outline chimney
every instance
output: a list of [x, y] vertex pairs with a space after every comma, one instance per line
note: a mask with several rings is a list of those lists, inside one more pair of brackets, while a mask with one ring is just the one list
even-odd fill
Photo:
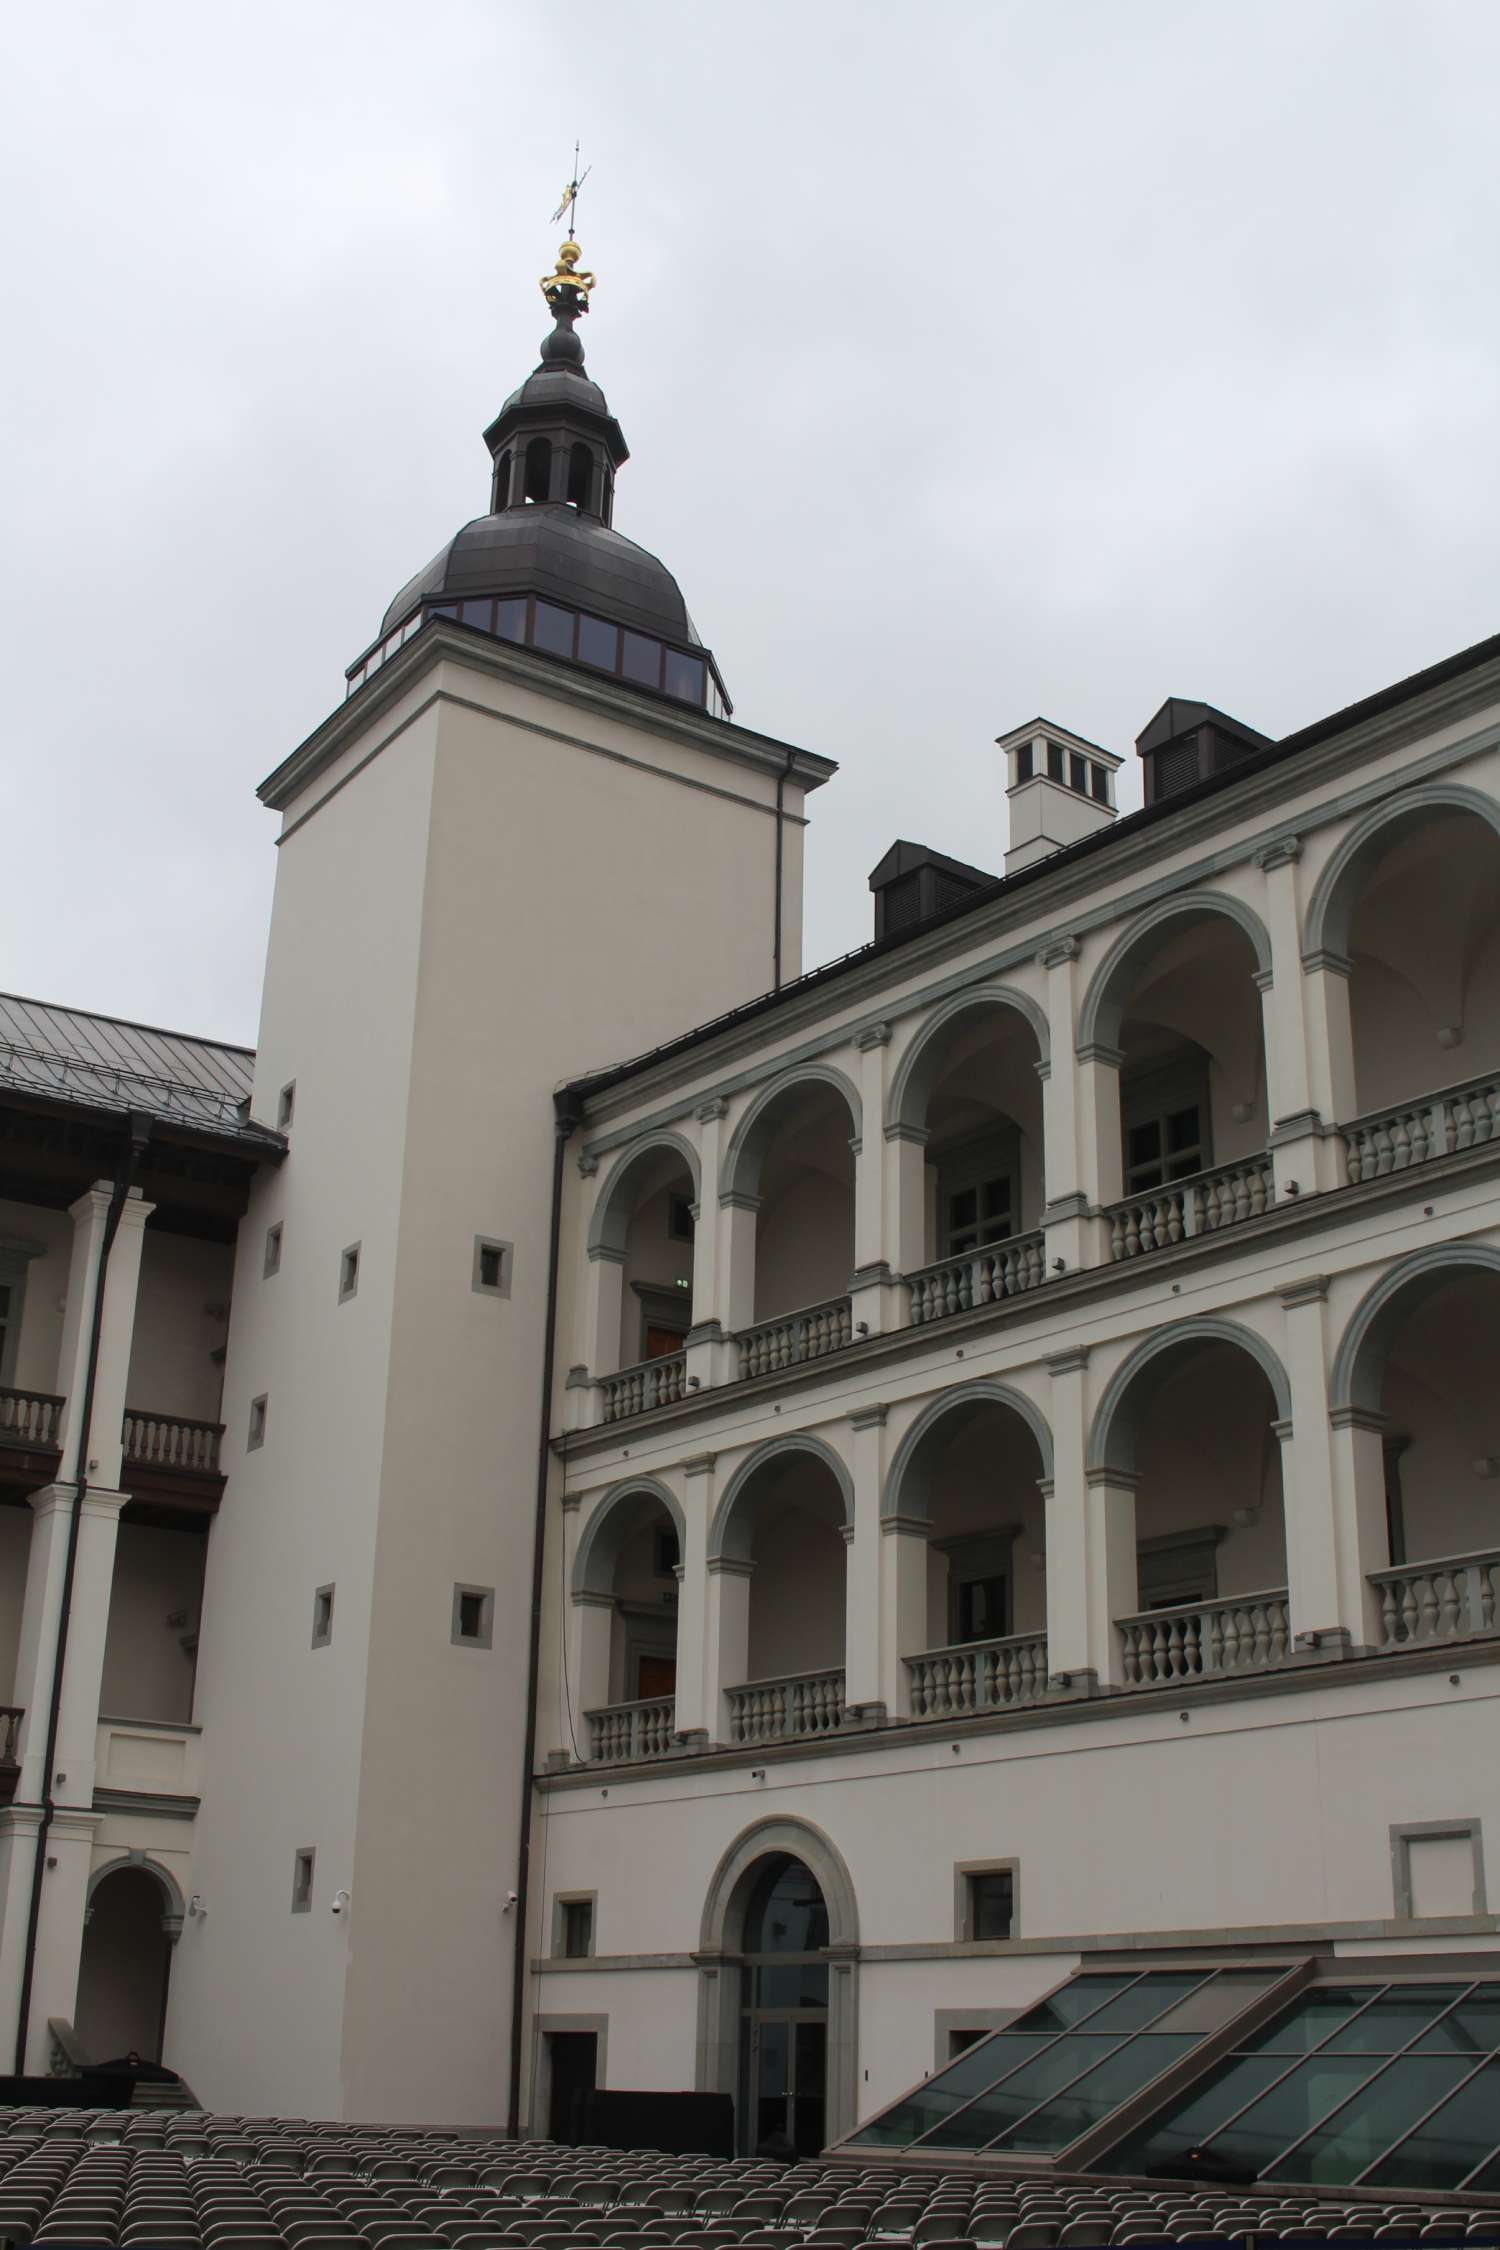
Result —
[[1122, 761], [1118, 756], [1039, 717], [997, 739], [1007, 758], [1006, 792], [1010, 805], [1010, 841], [1005, 860], [1005, 874], [1012, 874], [1112, 823], [1117, 817], [1113, 778]]

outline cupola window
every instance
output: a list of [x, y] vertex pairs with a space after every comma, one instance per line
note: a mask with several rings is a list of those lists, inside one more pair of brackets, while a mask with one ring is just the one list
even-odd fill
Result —
[[588, 510], [593, 466], [593, 458], [589, 447], [581, 442], [572, 446], [569, 463], [568, 502], [581, 510]]
[[551, 472], [552, 447], [550, 439], [537, 437], [528, 444], [525, 456], [525, 500], [530, 503], [545, 501], [548, 496]]
[[499, 458], [496, 465], [492, 501], [492, 512], [498, 513], [509, 504], [512, 456], [508, 448]]

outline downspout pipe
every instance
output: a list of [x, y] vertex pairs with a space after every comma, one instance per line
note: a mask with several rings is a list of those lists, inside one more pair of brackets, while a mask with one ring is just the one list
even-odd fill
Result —
[[140, 1155], [151, 1137], [151, 1119], [142, 1112], [129, 1112], [127, 1135], [121, 1145], [97, 1259], [89, 1343], [77, 1430], [74, 1486], [53, 1661], [44, 1755], [42, 1817], [36, 1836], [15, 2043], [14, 2074], [24, 2075], [45, 1865], [45, 1848], [56, 1811], [53, 1781], [83, 1503], [87, 1493], [89, 1452], [109, 1263], [122, 1212]]
[[545, 1543], [551, 1455], [551, 1421], [554, 1375], [564, 1152], [582, 1114], [576, 1095], [565, 1089], [556, 1095], [543, 1363], [539, 1417], [525, 1726], [520, 1776], [518, 1861], [514, 1913], [510, 2055], [507, 2130], [512, 2139], [519, 2139], [524, 2010], [527, 1984], [527, 1945], [531, 1860], [530, 1839], [540, 1678], [540, 1657], [545, 1579]]

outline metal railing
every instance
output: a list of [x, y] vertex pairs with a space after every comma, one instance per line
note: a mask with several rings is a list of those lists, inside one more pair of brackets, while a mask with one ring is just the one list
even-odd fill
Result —
[[1044, 1237], [1040, 1230], [1015, 1237], [932, 1264], [904, 1277], [910, 1296], [910, 1325], [922, 1325], [1035, 1289], [1045, 1278]]
[[126, 1407], [121, 1440], [125, 1462], [195, 1474], [217, 1474], [223, 1425], [185, 1417], [168, 1415]]
[[765, 1322], [737, 1333], [738, 1375], [744, 1379], [831, 1354], [852, 1342], [852, 1301], [846, 1296]]
[[910, 1678], [911, 1715], [916, 1718], [946, 1717], [1033, 1705], [1045, 1697], [1048, 1681], [1047, 1635], [1029, 1633], [929, 1651], [904, 1659]]
[[1500, 1077], [1492, 1074], [1356, 1120], [1339, 1128], [1347, 1151], [1349, 1183], [1355, 1184], [1500, 1138]]
[[1267, 1153], [1197, 1174], [1111, 1205], [1105, 1213], [1110, 1225], [1109, 1254], [1112, 1262], [1120, 1262], [1163, 1249], [1186, 1238], [1214, 1232], [1273, 1208], [1275, 1198], [1272, 1160]]
[[0, 1388], [0, 1443], [42, 1448], [56, 1447], [58, 1443], [58, 1427], [64, 1402], [61, 1396], [11, 1387]]
[[846, 1724], [845, 1673], [841, 1668], [746, 1683], [728, 1690], [731, 1742], [737, 1745], [808, 1738], [832, 1733]]
[[1368, 1574], [1380, 1600], [1383, 1648], [1402, 1648], [1434, 1645], [1453, 1640], [1494, 1635], [1500, 1610], [1500, 1548], [1456, 1556], [1413, 1562]]
[[594, 1762], [609, 1763], [638, 1761], [666, 1757], [674, 1751], [675, 1697], [670, 1696], [589, 1710], [585, 1715], [590, 1728], [590, 1757]]
[[1124, 1682], [1128, 1688], [1148, 1688], [1173, 1682], [1279, 1668], [1288, 1662], [1292, 1649], [1287, 1588], [1271, 1590], [1148, 1612], [1117, 1620], [1123, 1639]]
[[601, 1422], [608, 1423], [638, 1415], [655, 1407], [676, 1402], [686, 1395], [686, 1352], [667, 1354], [599, 1378], [601, 1397]]

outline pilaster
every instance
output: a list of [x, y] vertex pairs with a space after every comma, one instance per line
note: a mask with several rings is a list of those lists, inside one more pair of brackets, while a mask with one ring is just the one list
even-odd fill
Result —
[[683, 1463], [685, 1535], [680, 1563], [677, 1635], [676, 1734], [694, 1747], [704, 1747], [713, 1735], [717, 1716], [708, 1692], [707, 1639], [709, 1627], [708, 1606], [707, 1539], [717, 1500], [716, 1456], [708, 1452]]
[[[93, 1797], [96, 1735], [119, 1517], [128, 1495], [90, 1486], [81, 1502], [51, 1793], [57, 1802], [89, 1807]], [[73, 1486], [58, 1483], [31, 1496], [32, 1526], [17, 1661], [15, 1699], [23, 1708], [17, 1802], [40, 1803], [46, 1798], [48, 1777], [44, 1763], [71, 1524], [76, 1501]]]
[[1336, 1655], [1376, 1645], [1375, 1598], [1363, 1575], [1386, 1560], [1383, 1463], [1378, 1429], [1336, 1429], [1327, 1404], [1329, 1350], [1326, 1279], [1316, 1275], [1284, 1291], [1285, 1360], [1292, 1396], [1292, 1416], [1273, 1425], [1282, 1449], [1283, 1495], [1291, 1631], [1294, 1644], [1305, 1653]]
[[1352, 963], [1343, 955], [1325, 950], [1302, 955], [1302, 995], [1308, 1059], [1309, 1102], [1329, 1127], [1324, 1152], [1327, 1186], [1339, 1186], [1347, 1181], [1346, 1150], [1336, 1128], [1353, 1120], [1359, 1113], [1353, 1049], [1350, 986]]
[[882, 1660], [881, 1607], [881, 1505], [885, 1473], [885, 1404], [873, 1404], [857, 1409], [849, 1416], [855, 1511], [853, 1527], [847, 1527], [845, 1591], [845, 1701], [851, 1711], [869, 1713], [874, 1706], [890, 1707], [888, 1672]]
[[883, 1020], [866, 1026], [855, 1036], [860, 1058], [860, 1084], [863, 1130], [856, 1152], [855, 1183], [855, 1270], [851, 1280], [851, 1309], [855, 1333], [878, 1334], [905, 1323], [905, 1292], [897, 1286], [890, 1257], [898, 1239], [889, 1228], [890, 1185], [887, 1174], [899, 1167], [898, 1144], [888, 1141], [883, 1128], [892, 1027]]
[[750, 1561], [727, 1557], [710, 1558], [705, 1564], [704, 1663], [705, 1700], [712, 1743], [729, 1744], [731, 1737], [727, 1690], [746, 1682], [748, 1671], [749, 1594], [754, 1565]]
[[[121, 1208], [108, 1263], [84, 1475], [109, 1490], [120, 1482], [123, 1424], [144, 1228], [154, 1208], [132, 1188]], [[99, 1181], [70, 1207], [73, 1230], [66, 1304], [55, 1389], [65, 1397], [60, 1422], [59, 1481], [70, 1483], [79, 1475], [78, 1450], [92, 1336], [99, 1263], [112, 1195], [110, 1183]]]
[[1079, 1060], [1075, 1048], [1076, 997], [1075, 984], [1080, 947], [1077, 939], [1066, 935], [1041, 948], [1036, 960], [1046, 974], [1050, 1059], [1036, 1065], [1042, 1083], [1044, 1230], [1046, 1271], [1075, 1270], [1096, 1254], [1088, 1216], [1090, 1203], [1081, 1156]]

